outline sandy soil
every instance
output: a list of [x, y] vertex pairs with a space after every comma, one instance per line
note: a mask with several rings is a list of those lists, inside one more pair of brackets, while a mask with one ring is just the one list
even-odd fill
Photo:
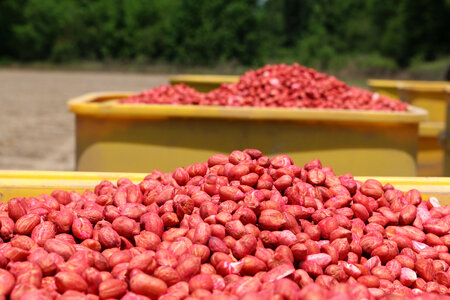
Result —
[[138, 91], [168, 82], [168, 76], [121, 73], [73, 72], [0, 69], [0, 169], [41, 170], [74, 170], [75, 160], [74, 116], [68, 111], [66, 103], [68, 99], [85, 93], [99, 91]]

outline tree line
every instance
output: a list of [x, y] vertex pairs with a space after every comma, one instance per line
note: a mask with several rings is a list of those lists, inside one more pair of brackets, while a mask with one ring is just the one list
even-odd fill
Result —
[[255, 66], [269, 62], [292, 61], [319, 68], [337, 68], [351, 59], [365, 58], [360, 61], [387, 67], [404, 67], [416, 60], [429, 61], [450, 54], [450, 0], [401, 0], [393, 1], [371, 0], [147, 0], [0, 0], [0, 59], [15, 61], [40, 61], [67, 62], [83, 60], [105, 61], [110, 60], [129, 61], [139, 59], [150, 63], [157, 62], [191, 65], [210, 65], [233, 62], [244, 65]]

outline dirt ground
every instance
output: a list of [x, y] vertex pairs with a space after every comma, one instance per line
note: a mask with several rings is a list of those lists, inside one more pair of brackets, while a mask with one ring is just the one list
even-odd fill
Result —
[[85, 93], [99, 91], [139, 91], [168, 82], [168, 76], [124, 73], [117, 73], [46, 71], [7, 69], [0, 69], [0, 169], [35, 170], [74, 170], [75, 164], [75, 127], [73, 114], [69, 112], [66, 103], [68, 99]]

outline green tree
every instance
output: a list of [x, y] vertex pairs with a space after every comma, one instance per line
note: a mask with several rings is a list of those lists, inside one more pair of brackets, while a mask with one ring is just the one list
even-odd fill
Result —
[[176, 61], [184, 63], [206, 63], [210, 64], [217, 61], [223, 61], [235, 59], [245, 64], [251, 63], [258, 60], [261, 40], [259, 33], [258, 20], [256, 12], [257, 4], [255, 0], [247, 0], [241, 1], [237, 0], [223, 1], [195, 0], [186, 0], [181, 3], [180, 12], [175, 19], [175, 25], [177, 50]]
[[51, 60], [57, 62], [76, 60], [120, 60], [127, 61], [142, 57], [150, 61], [162, 61], [185, 64], [213, 64], [232, 61], [247, 65], [260, 65], [270, 60], [281, 61], [296, 61], [311, 66], [325, 69], [345, 64], [349, 60], [359, 62], [355, 57], [371, 56], [375, 61], [392, 65], [408, 66], [414, 60], [430, 60], [450, 54], [450, 40], [448, 36], [450, 25], [450, 0], [404, 0], [392, 1], [370, 0], [365, 1], [355, 0], [337, 1], [331, 0], [110, 0], [2, 0], [0, 4], [0, 40], [4, 41], [0, 47], [0, 57], [25, 61], [40, 60]]

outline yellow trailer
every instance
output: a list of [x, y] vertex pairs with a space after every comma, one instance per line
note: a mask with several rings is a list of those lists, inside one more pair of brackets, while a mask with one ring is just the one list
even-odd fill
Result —
[[450, 82], [442, 81], [414, 81], [392, 80], [384, 80], [370, 79], [367, 83], [372, 90], [395, 99], [400, 99], [407, 102], [412, 105], [425, 109], [429, 112], [429, 118], [427, 122], [421, 123], [419, 132], [418, 173], [419, 176], [444, 176], [444, 151], [440, 145], [439, 136], [445, 129], [446, 114], [447, 108], [446, 97], [449, 97]]
[[111, 93], [87, 94], [69, 101], [69, 108], [76, 116], [76, 166], [79, 171], [148, 172], [153, 168], [170, 171], [179, 166], [184, 166], [201, 161], [206, 161], [209, 156], [216, 153], [229, 153], [234, 149], [257, 148], [270, 156], [282, 153], [289, 155], [299, 164], [320, 157], [325, 164], [334, 166], [336, 172], [351, 172], [357, 175], [390, 176], [415, 176], [418, 141], [419, 123], [427, 118], [427, 114], [424, 110], [410, 106], [407, 112], [394, 112], [272, 108], [172, 105], [118, 104], [117, 100], [133, 94], [121, 92]]
[[173, 76], [169, 78], [169, 82], [173, 85], [183, 83], [201, 92], [208, 92], [219, 87], [225, 83], [234, 83], [239, 80], [239, 76], [223, 75], [203, 75], [186, 74], [180, 75]]

